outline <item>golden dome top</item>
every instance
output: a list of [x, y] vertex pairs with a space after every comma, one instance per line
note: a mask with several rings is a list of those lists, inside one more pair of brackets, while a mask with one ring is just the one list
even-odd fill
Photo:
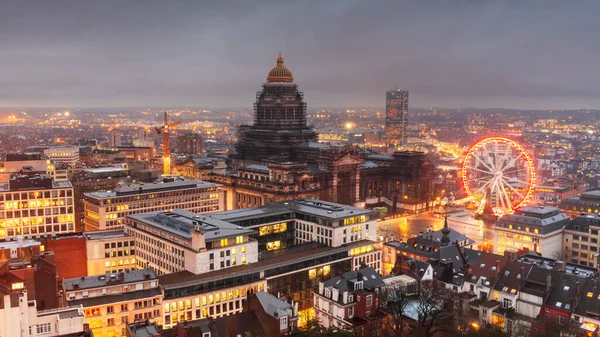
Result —
[[280, 52], [277, 61], [277, 65], [270, 70], [267, 77], [267, 82], [293, 82], [293, 78], [292, 73], [283, 63], [283, 58]]

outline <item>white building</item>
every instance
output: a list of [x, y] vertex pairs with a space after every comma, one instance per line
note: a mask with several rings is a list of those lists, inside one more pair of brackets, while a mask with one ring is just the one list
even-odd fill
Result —
[[563, 235], [564, 228], [569, 222], [569, 217], [557, 208], [541, 206], [532, 206], [517, 209], [514, 214], [508, 214], [501, 217], [497, 222], [495, 226], [495, 230], [496, 234], [494, 248], [495, 253], [502, 255], [505, 250], [512, 250], [516, 251], [526, 249], [540, 253], [545, 257], [553, 258], [562, 257]]
[[259, 234], [252, 237], [258, 240], [260, 252], [283, 249], [287, 247], [313, 242], [317, 242], [332, 247], [337, 247], [367, 240], [373, 243], [351, 250], [352, 259], [352, 270], [360, 268], [362, 263], [374, 268], [380, 273], [382, 269], [381, 260], [381, 250], [373, 248], [376, 238], [376, 213], [372, 210], [334, 203], [310, 199], [299, 199], [272, 203], [258, 207], [238, 209], [210, 214], [210, 217], [220, 219], [247, 228], [252, 228]]
[[156, 212], [128, 216], [128, 224], [125, 230], [128, 235], [135, 238], [137, 264], [139, 268], [151, 268], [159, 275], [167, 274], [186, 270], [195, 274], [200, 274], [248, 263], [258, 262], [258, 242], [249, 239], [249, 235], [255, 233], [254, 230], [241, 227], [208, 216], [204, 217], [192, 212], [177, 209], [170, 212]]
[[223, 192], [218, 189], [220, 185], [203, 181], [171, 178], [150, 184], [134, 184], [118, 187], [114, 191], [85, 193], [84, 206], [84, 222], [86, 231], [123, 228], [126, 215], [169, 210], [178, 208], [200, 213], [205, 213], [223, 210], [224, 204]]
[[20, 235], [34, 237], [75, 232], [74, 217], [74, 203], [73, 188], [70, 182], [56, 182], [47, 176], [35, 175], [33, 176], [13, 176], [9, 183], [0, 184], [0, 239], [10, 239]]
[[37, 311], [35, 301], [29, 301], [27, 295], [26, 291], [14, 292], [0, 285], [0, 336], [14, 337], [39, 336], [51, 337], [70, 336], [80, 333], [82, 337], [85, 330], [85, 316], [82, 307], [66, 307], [41, 311]]
[[79, 148], [76, 146], [70, 146], [66, 147], [51, 147], [43, 151], [44, 155], [48, 158], [55, 163], [63, 163], [68, 165], [73, 166], [79, 161]]

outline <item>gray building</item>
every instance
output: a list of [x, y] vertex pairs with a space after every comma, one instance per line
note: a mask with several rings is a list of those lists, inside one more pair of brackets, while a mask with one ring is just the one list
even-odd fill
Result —
[[516, 251], [523, 251], [527, 250], [537, 252], [541, 254], [545, 257], [554, 257], [559, 258], [562, 254], [563, 231], [570, 221], [569, 217], [557, 208], [541, 206], [530, 206], [517, 209], [514, 213], [505, 215], [498, 220], [494, 229], [496, 233], [494, 248], [494, 252], [502, 255], [505, 250]]

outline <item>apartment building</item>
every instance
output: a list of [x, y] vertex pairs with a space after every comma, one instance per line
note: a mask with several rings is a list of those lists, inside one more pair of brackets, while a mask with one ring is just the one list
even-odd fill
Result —
[[590, 267], [600, 267], [599, 243], [600, 237], [600, 215], [591, 214], [589, 215], [581, 215], [574, 218], [566, 227], [564, 231], [564, 239], [563, 256], [564, 260]]
[[554, 258], [562, 256], [563, 236], [563, 228], [569, 224], [569, 217], [557, 208], [542, 206], [531, 206], [517, 209], [514, 213], [505, 215], [498, 220], [494, 228], [496, 234], [494, 240], [494, 252], [501, 255], [507, 250], [512, 250], [516, 251], [525, 250], [534, 251], [539, 253], [546, 257]]
[[44, 236], [67, 233], [75, 232], [74, 215], [74, 205], [73, 188], [70, 182], [57, 182], [46, 176], [40, 175], [24, 175], [14, 174], [8, 183], [0, 183], [0, 239], [9, 240], [21, 235], [28, 237]]
[[132, 214], [169, 210], [178, 208], [192, 211], [198, 213], [205, 213], [223, 210], [223, 192], [217, 189], [221, 185], [202, 181], [174, 178], [167, 178], [150, 184], [131, 184], [115, 188], [114, 191], [85, 193], [84, 212], [84, 225], [86, 231], [123, 228], [126, 216]]
[[35, 337], [39, 336], [50, 337], [89, 337], [91, 336], [85, 323], [85, 317], [84, 312], [81, 306], [64, 307], [48, 310], [37, 311], [35, 301], [29, 300], [27, 291], [12, 291], [0, 284], [0, 336], [28, 336]]
[[144, 320], [162, 324], [162, 295], [156, 274], [149, 269], [122, 272], [117, 274], [99, 275], [85, 277], [65, 279], [63, 280], [64, 300], [69, 306], [82, 306], [85, 313], [86, 321], [95, 337], [125, 336], [127, 323]]
[[248, 238], [253, 230], [234, 225], [230, 223], [188, 211], [176, 209], [170, 212], [158, 212], [130, 215], [125, 232], [136, 240], [136, 261], [139, 268], [151, 268], [159, 275], [167, 274], [186, 270], [195, 274], [199, 274], [258, 261], [258, 247], [257, 242]]
[[135, 242], [134, 237], [125, 234], [123, 229], [86, 232], [83, 235], [85, 239], [87, 266], [87, 275], [114, 274], [125, 271], [127, 269], [136, 269], [135, 248]]

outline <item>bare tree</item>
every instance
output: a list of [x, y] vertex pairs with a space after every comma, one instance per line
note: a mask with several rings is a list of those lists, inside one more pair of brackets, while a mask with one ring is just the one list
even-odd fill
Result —
[[455, 292], [446, 289], [443, 283], [434, 281], [421, 282], [419, 294], [416, 304], [418, 318], [412, 329], [412, 336], [430, 337], [442, 332], [452, 333], [456, 333], [457, 329], [456, 318], [455, 314], [457, 310], [458, 300]]
[[457, 318], [461, 313], [460, 302], [455, 292], [445, 289], [443, 283], [427, 281], [423, 281], [418, 288], [418, 292], [413, 291], [408, 287], [402, 286], [384, 287], [381, 292], [381, 310], [387, 314], [387, 318], [384, 324], [384, 336], [397, 337], [413, 336], [420, 337], [428, 337], [443, 333], [450, 334], [457, 333]]
[[380, 298], [379, 302], [381, 309], [387, 316], [383, 323], [383, 328], [385, 336], [398, 337], [410, 336], [410, 329], [409, 324], [410, 318], [406, 317], [407, 311], [410, 309], [409, 306], [414, 303], [415, 299], [414, 291], [409, 290], [406, 286], [396, 285], [382, 288], [379, 294]]

